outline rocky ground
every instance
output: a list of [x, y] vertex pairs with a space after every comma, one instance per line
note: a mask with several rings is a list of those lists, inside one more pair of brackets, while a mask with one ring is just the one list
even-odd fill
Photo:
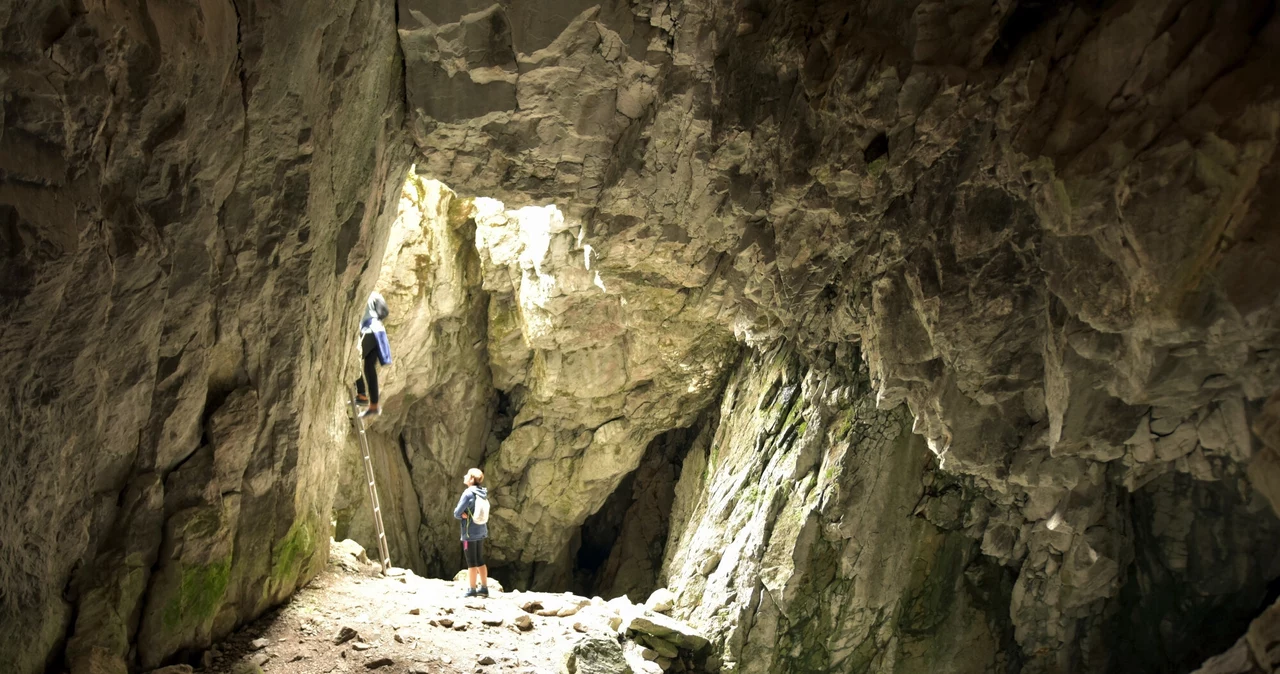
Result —
[[[522, 672], [632, 672], [701, 671], [689, 646], [704, 647], [706, 641], [678, 622], [620, 599], [609, 602], [566, 594], [496, 592], [487, 599], [464, 598], [465, 582], [423, 578], [410, 573], [383, 577], [357, 544], [346, 541], [333, 544], [328, 568], [284, 606], [244, 628], [200, 656], [198, 666], [177, 665], [158, 670], [154, 674], [188, 674], [193, 671], [214, 674], [320, 674], [376, 671], [383, 674]], [[662, 633], [675, 626], [680, 632], [660, 640], [639, 630]], [[665, 611], [670, 606], [656, 595], [649, 605]]]

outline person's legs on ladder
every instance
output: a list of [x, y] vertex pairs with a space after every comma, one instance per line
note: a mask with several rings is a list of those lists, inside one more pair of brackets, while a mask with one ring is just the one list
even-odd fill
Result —
[[369, 398], [366, 394], [366, 389], [363, 376], [360, 376], [355, 383], [357, 394], [356, 401], [358, 405], [367, 406], [369, 402]]
[[380, 415], [379, 400], [379, 385], [377, 373], [378, 361], [378, 348], [375, 335], [367, 334], [362, 340], [363, 366], [364, 375], [358, 385], [358, 393], [363, 393], [367, 384], [369, 407], [361, 416]]

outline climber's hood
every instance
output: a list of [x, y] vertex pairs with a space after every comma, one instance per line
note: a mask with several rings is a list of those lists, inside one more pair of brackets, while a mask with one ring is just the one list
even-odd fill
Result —
[[367, 309], [364, 317], [366, 321], [371, 318], [375, 318], [381, 321], [385, 319], [389, 313], [389, 309], [385, 300], [381, 294], [375, 291], [371, 293], [367, 303]]

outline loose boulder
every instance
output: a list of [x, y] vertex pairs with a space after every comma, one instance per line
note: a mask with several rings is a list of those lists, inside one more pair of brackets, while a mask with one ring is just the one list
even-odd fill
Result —
[[574, 641], [563, 657], [560, 674], [634, 674], [625, 657], [622, 648], [616, 640], [595, 636], [584, 636]]
[[[697, 653], [709, 645], [708, 639], [691, 626], [670, 617], [650, 612], [636, 612], [624, 617], [620, 631], [626, 634], [635, 634], [656, 638], [654, 643], [669, 643], [680, 649], [685, 649]], [[653, 649], [662, 652], [657, 647]]]
[[645, 603], [645, 608], [656, 613], [669, 614], [674, 609], [676, 597], [671, 591], [665, 588], [659, 588], [652, 593]]

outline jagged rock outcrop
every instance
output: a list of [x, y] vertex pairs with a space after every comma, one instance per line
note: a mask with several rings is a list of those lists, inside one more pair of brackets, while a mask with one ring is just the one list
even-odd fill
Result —
[[677, 597], [676, 613], [710, 630], [722, 647], [723, 671], [757, 672], [882, 671], [927, 673], [944, 661], [952, 672], [1017, 672], [1008, 604], [1016, 574], [981, 553], [981, 536], [992, 505], [969, 481], [939, 471], [922, 438], [910, 432], [911, 420], [904, 410], [876, 411], [866, 380], [845, 382], [805, 367], [786, 350], [753, 357], [741, 365], [730, 382], [720, 409], [721, 421], [709, 448], [693, 450], [682, 470], [673, 526], [681, 532], [668, 546], [664, 580]]
[[[1241, 630], [1276, 571], [1273, 554], [1250, 534], [1210, 544], [1200, 528], [1270, 532], [1274, 525], [1252, 483], [1267, 487], [1271, 453], [1258, 457], [1249, 422], [1279, 380], [1278, 286], [1265, 271], [1280, 254], [1272, 213], [1280, 103], [1268, 77], [1280, 54], [1280, 20], [1272, 2], [1002, 3], [875, 2], [601, 3], [537, 12], [538, 3], [434, 6], [401, 0], [400, 23], [412, 133], [427, 155], [421, 171], [514, 204], [557, 202], [601, 277], [643, 280], [645, 290], [674, 289], [753, 347], [787, 341], [819, 369], [856, 373], [863, 359], [881, 409], [904, 402], [942, 469], [969, 478], [994, 509], [981, 536], [983, 556], [1017, 572], [1009, 603], [1018, 657], [1031, 673], [1133, 664], [1128, 655], [1100, 644], [1126, 588], [1145, 580], [1199, 586], [1181, 621], [1153, 642], [1173, 648], [1159, 666], [1182, 666], [1195, 656], [1194, 615], [1238, 601], [1228, 621]], [[1224, 554], [1251, 560], [1210, 590], [1182, 551], [1204, 561]], [[1195, 512], [1194, 522], [1165, 527], [1169, 513]]]
[[[1, 659], [24, 674], [64, 663], [74, 673], [158, 665], [280, 602], [322, 561], [338, 463], [354, 455], [342, 405], [359, 305], [378, 275], [412, 141], [422, 175], [445, 180], [465, 197], [499, 197], [397, 241], [391, 264], [398, 352], [375, 445], [399, 553], [415, 565], [444, 569], [457, 554], [447, 510], [461, 469], [483, 461], [495, 493], [493, 560], [517, 586], [564, 587], [584, 524], [639, 465], [654, 439], [703, 420], [712, 442], [689, 449], [672, 501], [663, 575], [729, 667], [795, 672], [856, 665], [909, 673], [942, 656], [958, 669], [1037, 672], [1183, 670], [1222, 650], [1212, 667], [1270, 668], [1269, 614], [1258, 617], [1280, 571], [1273, 506], [1280, 498], [1274, 402], [1280, 377], [1278, 169], [1280, 17], [1273, 0], [1134, 0], [1130, 2], [745, 0], [293, 3], [287, 9], [250, 0], [125, 4], [40, 0], [0, 8], [0, 294], [4, 405], [0, 407], [0, 581]], [[654, 550], [639, 518], [619, 549]], [[754, 353], [723, 389], [743, 343]]]
[[0, 334], [3, 338], [0, 479], [0, 654], [6, 671], [30, 674], [54, 665], [78, 672], [124, 673], [127, 666], [153, 668], [186, 648], [199, 648], [286, 598], [323, 564], [341, 421], [337, 381], [347, 355], [346, 327], [357, 319], [359, 289], [372, 286], [367, 261], [379, 257], [408, 156], [401, 138], [399, 66], [391, 2], [302, 2], [284, 8], [256, 2], [86, 3], [43, 0], [8, 4], [0, 11], [0, 120]]
[[866, 380], [843, 382], [835, 373], [805, 369], [795, 356], [784, 352], [744, 362], [726, 390], [719, 427], [709, 449], [692, 452], [682, 470], [663, 581], [680, 597], [676, 613], [710, 629], [723, 646], [726, 670], [755, 672], [930, 671], [942, 660], [956, 671], [1018, 671], [1029, 664], [1017, 646], [1041, 635], [1065, 634], [1067, 656], [1090, 671], [1188, 671], [1245, 626], [1280, 569], [1274, 544], [1280, 525], [1257, 496], [1240, 490], [1247, 484], [1199, 481], [1177, 473], [1165, 475], [1129, 495], [1110, 491], [1096, 501], [1079, 501], [1072, 507], [1104, 510], [1106, 524], [1073, 536], [1066, 521], [1019, 534], [1009, 530], [1010, 513], [1033, 505], [963, 476], [938, 469], [902, 409], [874, 411]]
[[[395, 559], [428, 573], [452, 573], [458, 554], [451, 512], [463, 472], [483, 459], [494, 501], [492, 557], [507, 577], [525, 586], [568, 587], [577, 529], [639, 464], [647, 446], [663, 430], [690, 425], [718, 394], [724, 374], [738, 350], [730, 332], [713, 322], [678, 291], [649, 291], [641, 283], [603, 276], [591, 269], [591, 256], [555, 207], [509, 211], [494, 200], [462, 201], [437, 182], [410, 177], [378, 282], [393, 311], [386, 322], [396, 358], [385, 372], [385, 414], [369, 425]], [[373, 543], [355, 447], [347, 451], [339, 521], [355, 523], [354, 538]]]
[[538, 588], [567, 587], [571, 573], [572, 539], [587, 517], [599, 509], [624, 477], [636, 469], [652, 439], [667, 430], [691, 425], [716, 396], [739, 348], [729, 331], [709, 316], [707, 305], [676, 289], [655, 287], [640, 279], [600, 272], [582, 231], [553, 207], [509, 210], [478, 203], [476, 242], [484, 267], [484, 288], [489, 291], [488, 350], [495, 385], [507, 398], [514, 413], [509, 434], [486, 455], [487, 482], [495, 495], [494, 526], [504, 534], [493, 538], [491, 551], [516, 583]]
[[[457, 197], [442, 184], [410, 175], [401, 195], [398, 217], [392, 227], [376, 285], [391, 307], [386, 324], [393, 354], [392, 366], [380, 369], [384, 414], [366, 423], [393, 564], [439, 576], [451, 576], [459, 560], [456, 526], [450, 515], [467, 469], [479, 464], [486, 448], [497, 403], [490, 377], [485, 341], [489, 296], [483, 289], [470, 202]], [[356, 436], [349, 434], [343, 453], [342, 483], [336, 508], [338, 532], [377, 550]], [[354, 350], [355, 332], [347, 343]], [[355, 380], [354, 368], [347, 379]]]

